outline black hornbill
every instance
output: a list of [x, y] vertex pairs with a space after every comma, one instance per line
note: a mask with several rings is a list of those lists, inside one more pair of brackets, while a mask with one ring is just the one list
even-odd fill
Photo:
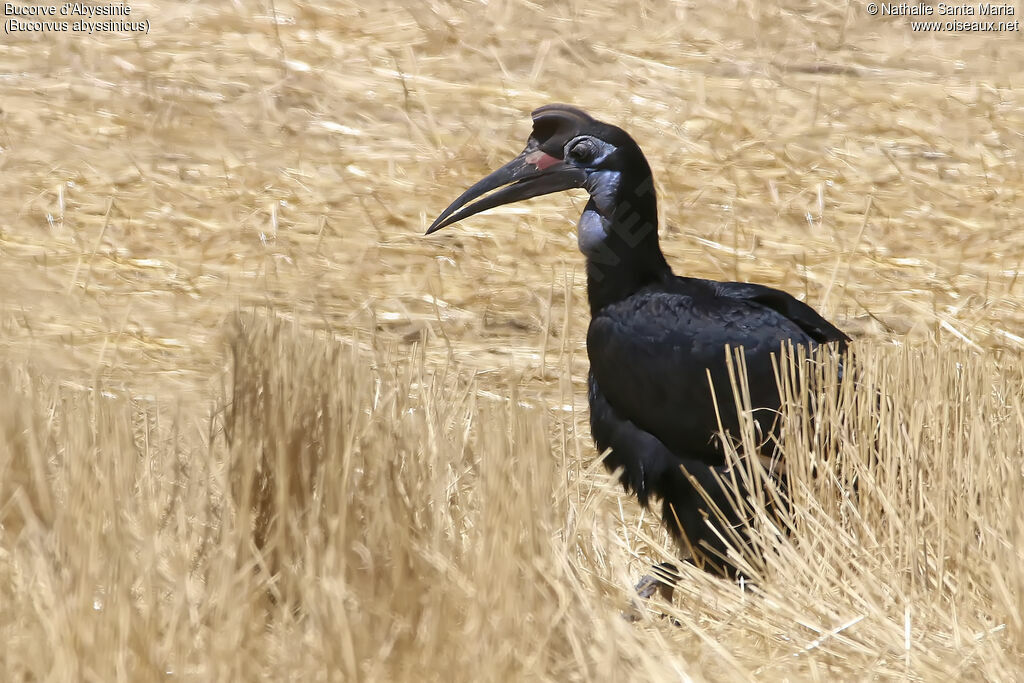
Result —
[[[591, 196], [578, 223], [578, 247], [585, 257], [591, 320], [587, 336], [590, 417], [593, 437], [600, 452], [609, 451], [604, 462], [645, 507], [653, 496], [662, 500], [662, 521], [700, 567], [734, 577], [737, 569], [725, 558], [722, 525], [740, 528], [743, 523], [715, 475], [727, 472], [709, 375], [724, 430], [736, 435], [739, 427], [726, 361], [727, 346], [744, 352], [751, 405], [761, 435], [776, 434], [780, 399], [771, 357], [789, 342], [807, 347], [833, 342], [843, 349], [849, 337], [805, 304], [784, 292], [756, 284], [711, 281], [673, 275], [658, 244], [656, 199], [650, 167], [637, 143], [620, 128], [598, 121], [573, 106], [552, 104], [533, 111], [533, 130], [524, 152], [465, 191], [430, 225], [427, 235], [483, 210], [523, 199], [574, 188], [585, 188]], [[710, 507], [692, 482], [698, 482], [717, 505]], [[497, 189], [473, 204], [468, 202]]]

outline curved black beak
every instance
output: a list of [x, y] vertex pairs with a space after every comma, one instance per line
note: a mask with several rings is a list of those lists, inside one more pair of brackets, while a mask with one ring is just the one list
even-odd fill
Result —
[[[534, 197], [583, 186], [586, 176], [584, 170], [568, 165], [562, 160], [547, 154], [532, 141], [522, 154], [473, 185], [444, 210], [426, 231], [427, 235], [474, 214], [502, 205]], [[497, 188], [501, 189], [475, 203], [466, 206], [469, 202]]]

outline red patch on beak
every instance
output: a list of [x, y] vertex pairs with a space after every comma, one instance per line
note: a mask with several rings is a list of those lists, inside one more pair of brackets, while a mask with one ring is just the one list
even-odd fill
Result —
[[538, 150], [523, 158], [527, 163], [534, 165], [537, 169], [542, 171], [556, 164], [561, 162], [561, 160], [547, 154], [542, 151]]

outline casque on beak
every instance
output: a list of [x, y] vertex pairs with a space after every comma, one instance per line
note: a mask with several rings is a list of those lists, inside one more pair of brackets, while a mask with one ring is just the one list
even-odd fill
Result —
[[[514, 159], [473, 185], [444, 210], [426, 231], [428, 235], [467, 217], [491, 208], [530, 198], [583, 186], [587, 174], [582, 169], [566, 164], [562, 157], [564, 145], [584, 127], [595, 121], [579, 110], [565, 105], [548, 105], [533, 112], [534, 130], [524, 151]], [[473, 200], [497, 188], [498, 191], [472, 204]]]

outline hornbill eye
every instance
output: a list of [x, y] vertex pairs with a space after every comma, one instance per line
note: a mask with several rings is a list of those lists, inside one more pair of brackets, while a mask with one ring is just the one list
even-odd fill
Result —
[[596, 143], [591, 139], [587, 138], [583, 138], [570, 147], [567, 154], [570, 159], [577, 162], [584, 163], [590, 162], [596, 157], [598, 150]]

